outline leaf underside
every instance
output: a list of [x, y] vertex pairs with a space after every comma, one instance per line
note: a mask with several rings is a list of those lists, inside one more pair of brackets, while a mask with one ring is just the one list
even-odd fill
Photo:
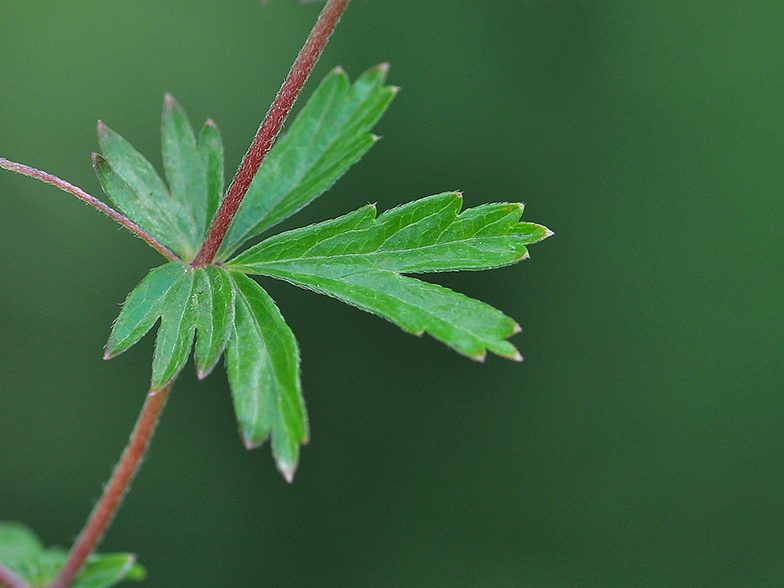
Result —
[[[34, 587], [50, 585], [67, 558], [67, 551], [56, 548], [44, 549], [38, 538], [26, 527], [17, 523], [0, 522], [0, 561], [6, 566]], [[135, 562], [135, 555], [117, 552], [116, 554], [94, 554], [89, 557], [72, 587], [77, 588], [108, 588], [122, 581], [129, 580], [143, 580], [146, 575], [145, 569]]]
[[120, 210], [183, 259], [152, 270], [128, 296], [106, 344], [105, 358], [113, 357], [135, 344], [159, 321], [152, 371], [152, 389], [158, 389], [175, 379], [193, 350], [198, 377], [206, 377], [224, 354], [240, 434], [247, 447], [255, 447], [269, 438], [278, 469], [290, 482], [298, 464], [300, 445], [308, 441], [308, 419], [301, 391], [298, 344], [271, 297], [246, 274], [271, 276], [338, 299], [386, 319], [412, 334], [426, 333], [472, 359], [483, 361], [488, 351], [513, 360], [523, 359], [507, 338], [521, 330], [516, 322], [491, 306], [448, 289], [404, 274], [489, 269], [510, 265], [528, 257], [528, 246], [552, 234], [544, 226], [520, 221], [524, 206], [516, 203], [488, 204], [462, 210], [462, 195], [454, 191], [435, 195], [391, 209], [377, 217], [375, 206], [369, 205], [335, 219], [272, 236], [232, 258], [242, 245], [301, 209], [331, 186], [378, 139], [370, 132], [393, 98], [397, 88], [385, 85], [387, 65], [371, 68], [351, 84], [343, 71], [337, 68], [325, 78], [283, 137], [276, 143], [254, 179], [212, 266], [194, 268], [188, 263], [197, 252], [224, 193], [223, 148], [217, 126], [208, 119], [197, 139], [182, 108], [169, 95], [165, 98], [162, 131], [165, 183], [147, 160], [118, 135], [99, 122], [99, 136], [103, 155], [94, 155], [94, 166], [105, 192]]

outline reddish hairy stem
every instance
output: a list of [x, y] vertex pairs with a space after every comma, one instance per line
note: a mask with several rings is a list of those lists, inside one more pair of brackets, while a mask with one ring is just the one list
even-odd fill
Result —
[[0, 564], [0, 586], [8, 588], [32, 588], [27, 582], [1, 563]]
[[128, 444], [105, 489], [103, 495], [91, 514], [87, 523], [71, 550], [65, 564], [49, 588], [68, 588], [73, 582], [85, 561], [97, 545], [118, 508], [136, 473], [150, 441], [164, 406], [171, 387], [171, 383], [158, 390], [150, 390]]
[[322, 12], [266, 115], [234, 178], [220, 207], [214, 218], [204, 242], [192, 265], [196, 267], [211, 264], [254, 177], [271, 147], [298, 95], [321, 54], [349, 0], [329, 0]]
[[126, 217], [113, 209], [100, 200], [90, 195], [81, 189], [53, 175], [22, 164], [16, 163], [0, 157], [0, 167], [44, 182], [55, 186], [75, 196], [108, 216], [135, 234], [171, 261], [181, 261], [179, 257], [158, 241], [143, 229]]

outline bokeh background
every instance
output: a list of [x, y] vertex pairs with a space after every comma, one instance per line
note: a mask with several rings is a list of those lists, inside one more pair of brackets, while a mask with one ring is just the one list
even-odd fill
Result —
[[[432, 279], [499, 307], [524, 327], [514, 340], [526, 359], [519, 365], [494, 357], [476, 365], [427, 337], [419, 340], [370, 315], [281, 283], [264, 281], [299, 339], [312, 436], [292, 486], [274, 469], [268, 446], [248, 453], [239, 441], [224, 373], [198, 383], [190, 365], [177, 383], [148, 458], [101, 550], [135, 551], [150, 571], [145, 586], [460, 587], [767, 587], [784, 585], [784, 364], [782, 360], [784, 181], [784, 2], [652, 2], [553, 0], [458, 2], [354, 0], [305, 92], [338, 63], [353, 77], [378, 62], [391, 61], [390, 81], [403, 89], [378, 128], [382, 141], [328, 193], [282, 228], [319, 221], [376, 201], [380, 210], [442, 190], [463, 189], [467, 207], [490, 201], [525, 201], [525, 218], [551, 227], [557, 235], [532, 248], [530, 261], [492, 272], [436, 276]], [[70, 196], [30, 179], [0, 173], [0, 519], [24, 521], [49, 544], [68, 545], [77, 534], [128, 437], [149, 383], [152, 337], [112, 362], [101, 361], [102, 347], [125, 294], [161, 259], [153, 250]], [[164, 92], [174, 93], [197, 127], [210, 116], [222, 127], [229, 173], [234, 170], [320, 9], [289, 0], [103, 1], [0, 0], [0, 155], [50, 171], [99, 195], [89, 162], [99, 117], [160, 166], [159, 118]]]

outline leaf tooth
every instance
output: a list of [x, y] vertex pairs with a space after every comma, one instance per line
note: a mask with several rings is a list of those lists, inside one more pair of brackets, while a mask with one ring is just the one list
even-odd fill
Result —
[[513, 353], [500, 353], [496, 352], [502, 357], [519, 363], [523, 361], [523, 357], [520, 353], [516, 348], [512, 347]]
[[249, 437], [244, 432], [242, 435], [242, 440], [244, 445], [247, 450], [252, 450], [257, 448], [264, 444], [267, 438], [266, 437], [260, 441], [254, 441]]
[[286, 481], [290, 484], [293, 482], [294, 478], [297, 468], [297, 464], [284, 463], [280, 461], [276, 460], [276, 466], [278, 470], [283, 476]]

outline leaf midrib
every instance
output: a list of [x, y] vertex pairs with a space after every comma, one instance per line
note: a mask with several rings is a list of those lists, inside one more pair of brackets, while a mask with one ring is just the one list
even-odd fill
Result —
[[[380, 251], [377, 249], [372, 251], [361, 253], [351, 253], [331, 255], [321, 255], [313, 256], [303, 255], [299, 257], [286, 258], [242, 264], [241, 267], [251, 267], [256, 268], [301, 261], [314, 261], [337, 260], [373, 256], [401, 254], [413, 252], [426, 252], [432, 248], [459, 243], [469, 243], [479, 240], [498, 240], [507, 239], [514, 235], [501, 235], [503, 236], [483, 237], [474, 237], [453, 241], [448, 241], [412, 248]], [[392, 270], [378, 270], [381, 271], [394, 271]], [[406, 273], [403, 271], [394, 273]]]

